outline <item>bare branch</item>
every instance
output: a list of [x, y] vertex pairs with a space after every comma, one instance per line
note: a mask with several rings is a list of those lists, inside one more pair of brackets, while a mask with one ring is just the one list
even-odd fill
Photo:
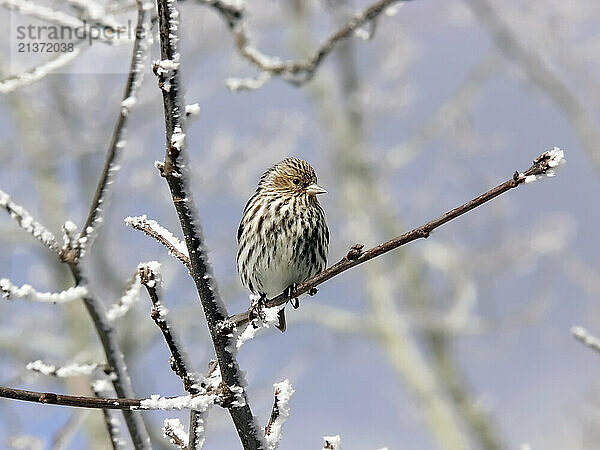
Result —
[[571, 332], [576, 339], [581, 342], [588, 347], [597, 352], [600, 353], [600, 339], [592, 335], [584, 328], [579, 326], [574, 326], [576, 327], [571, 328]]
[[5, 209], [20, 227], [44, 244], [49, 249], [55, 253], [58, 254], [60, 248], [55, 237], [45, 226], [34, 220], [30, 213], [21, 206], [13, 202], [8, 194], [0, 190], [0, 208]]
[[159, 78], [159, 85], [162, 89], [166, 131], [166, 153], [164, 163], [157, 166], [167, 181], [181, 225], [190, 257], [190, 271], [196, 285], [206, 318], [218, 361], [224, 386], [231, 392], [236, 393], [235, 399], [227, 405], [242, 444], [245, 449], [263, 448], [262, 437], [254, 419], [243, 388], [246, 384], [233, 352], [235, 347], [231, 345], [232, 336], [225, 336], [218, 326], [227, 316], [227, 310], [218, 293], [216, 283], [212, 276], [210, 266], [204, 245], [199, 221], [194, 210], [187, 177], [184, 151], [185, 139], [182, 120], [184, 112], [179, 75], [180, 56], [178, 50], [179, 11], [175, 7], [175, 0], [158, 0], [160, 46], [161, 50], [161, 61], [154, 64], [154, 70]]
[[[522, 184], [531, 182], [542, 176], [554, 176], [554, 169], [565, 161], [563, 153], [560, 149], [556, 149], [545, 152], [533, 161], [533, 165], [523, 173], [515, 172], [512, 178], [470, 201], [419, 227], [386, 242], [365, 251], [362, 244], [355, 244], [345, 257], [329, 268], [309, 279], [299, 284], [294, 291], [287, 295], [283, 293], [266, 302], [266, 307], [272, 307], [281, 305], [315, 288], [322, 283], [347, 270], [415, 240], [428, 237], [433, 230], [508, 191]], [[231, 326], [240, 326], [248, 322], [250, 311], [232, 316], [228, 320]], [[229, 329], [224, 323], [224, 329]]]
[[124, 222], [129, 226], [144, 233], [153, 238], [166, 247], [169, 253], [178, 259], [189, 268], [190, 266], [188, 251], [185, 243], [181, 241], [168, 230], [153, 220], [147, 219], [146, 215], [135, 217], [127, 217]]

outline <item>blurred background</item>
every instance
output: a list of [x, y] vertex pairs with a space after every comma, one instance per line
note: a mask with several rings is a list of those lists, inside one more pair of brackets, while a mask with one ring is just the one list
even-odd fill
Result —
[[[181, 70], [186, 104], [200, 103], [200, 115], [187, 129], [191, 182], [216, 278], [230, 314], [246, 310], [249, 301], [236, 273], [236, 233], [243, 208], [264, 169], [292, 154], [310, 161], [328, 194], [321, 198], [331, 232], [330, 263], [338, 260], [357, 242], [369, 247], [420, 225], [528, 168], [533, 158], [556, 145], [564, 150], [567, 162], [555, 178], [524, 185], [440, 228], [428, 240], [415, 242], [321, 284], [318, 296], [302, 299], [299, 310], [288, 309], [288, 331], [266, 330], [240, 349], [239, 362], [246, 375], [253, 412], [265, 425], [273, 403], [273, 383], [288, 378], [295, 390], [280, 449], [321, 448], [323, 435], [341, 435], [343, 449], [599, 449], [600, 357], [573, 339], [569, 329], [576, 324], [600, 335], [599, 281], [600, 161], [600, 2], [589, 0], [408, 2], [392, 16], [381, 15], [369, 41], [369, 27], [333, 50], [308, 84], [298, 87], [276, 77], [253, 91], [231, 92], [225, 85], [228, 78], [256, 77], [258, 71], [239, 55], [228, 27], [214, 11], [198, 1], [179, 2], [181, 14]], [[100, 173], [124, 89], [131, 47], [97, 43], [55, 73], [3, 96], [0, 106], [0, 187], [58, 235], [67, 218], [82, 225]], [[125, 226], [125, 216], [146, 214], [181, 236], [167, 186], [153, 165], [164, 157], [164, 125], [161, 94], [147, 60], [143, 85], [128, 121], [126, 143], [104, 221], [84, 266], [94, 292], [108, 305], [118, 302], [141, 261], [158, 260], [163, 266], [165, 300], [170, 316], [197, 370], [204, 371], [213, 352], [193, 282], [182, 265], [151, 239]], [[90, 395], [90, 376], [57, 379], [26, 371], [25, 364], [38, 359], [55, 364], [104, 361], [102, 350], [82, 302], [54, 305], [3, 300], [0, 304], [0, 385], [24, 389]], [[246, 4], [246, 28], [255, 47], [286, 60], [308, 57], [318, 44], [369, 2], [262, 0]], [[0, 400], [0, 448], [110, 448], [101, 412]], [[150, 316], [150, 301], [143, 291], [139, 303], [116, 324], [137, 396], [184, 394], [180, 380], [169, 370], [167, 346]], [[5, 214], [0, 217], [0, 276], [45, 291], [58, 291], [73, 285], [67, 269]], [[205, 449], [240, 448], [228, 412], [213, 407], [208, 417]], [[163, 419], [177, 416], [187, 423], [187, 412], [145, 412], [155, 448], [170, 448], [161, 431]], [[120, 20], [135, 19], [135, 8], [126, 2], [106, 4]], [[54, 0], [43, 4], [75, 15], [73, 3]], [[2, 79], [14, 73], [19, 62], [2, 58]], [[7, 24], [18, 13], [1, 9], [0, 16]], [[150, 50], [150, 61], [158, 58], [157, 42]], [[12, 41], [1, 44], [8, 56]]]

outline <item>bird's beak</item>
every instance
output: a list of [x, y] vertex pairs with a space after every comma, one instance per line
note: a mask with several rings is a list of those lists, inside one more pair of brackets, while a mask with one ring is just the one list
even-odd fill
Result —
[[312, 195], [322, 194], [327, 193], [327, 191], [315, 183], [314, 183], [310, 185], [306, 188], [306, 190], [307, 194]]

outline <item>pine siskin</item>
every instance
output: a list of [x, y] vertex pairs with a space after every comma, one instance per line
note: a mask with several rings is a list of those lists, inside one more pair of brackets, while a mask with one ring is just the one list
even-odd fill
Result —
[[[314, 169], [305, 161], [295, 158], [287, 158], [266, 171], [261, 178], [255, 193], [246, 204], [238, 231], [238, 243], [237, 266], [243, 285], [256, 295], [260, 295], [261, 302], [274, 297], [288, 289], [323, 270], [326, 266], [329, 237], [329, 233], [324, 213], [316, 197], [317, 194], [326, 193], [324, 189], [317, 185], [317, 179]], [[279, 311], [279, 322], [277, 326], [282, 332], [286, 329], [284, 309]]]

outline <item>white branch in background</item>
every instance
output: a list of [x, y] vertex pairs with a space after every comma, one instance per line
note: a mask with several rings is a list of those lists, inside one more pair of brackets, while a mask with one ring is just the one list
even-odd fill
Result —
[[143, 232], [152, 237], [161, 243], [166, 247], [170, 254], [177, 258], [189, 267], [189, 256], [187, 246], [180, 239], [173, 235], [170, 231], [163, 227], [154, 220], [148, 219], [146, 215], [125, 218], [126, 225]]
[[30, 301], [49, 303], [65, 303], [80, 299], [89, 293], [87, 287], [81, 286], [72, 287], [58, 293], [44, 292], [38, 292], [31, 286], [27, 284], [20, 287], [14, 286], [9, 279], [4, 278], [0, 280], [0, 291], [3, 297], [9, 299], [19, 298]]
[[587, 330], [580, 326], [575, 326], [571, 328], [571, 332], [576, 339], [583, 343], [583, 344], [599, 353], [600, 353], [600, 339], [590, 334]]
[[0, 190], [0, 207], [5, 209], [17, 223], [22, 228], [44, 244], [48, 248], [57, 254], [59, 251], [59, 246], [53, 234], [45, 227], [38, 222], [34, 220], [30, 213], [26, 211], [23, 207], [13, 202], [8, 194]]
[[264, 85], [272, 76], [270, 72], [266, 71], [262, 71], [255, 77], [240, 78], [232, 77], [226, 79], [225, 83], [227, 88], [231, 91], [245, 91], [258, 89]]
[[198, 117], [201, 109], [199, 104], [197, 103], [193, 103], [195, 104], [189, 104], [185, 106], [185, 116], [188, 122]]
[[[60, 26], [75, 29], [81, 29], [85, 30], [86, 39], [92, 39], [90, 32], [91, 25], [87, 22], [60, 11], [44, 6], [36, 4], [29, 0], [0, 0], [0, 6], [16, 11], [22, 14], [37, 18], [46, 22], [53, 23]], [[110, 39], [106, 33], [93, 33], [93, 38], [111, 44], [119, 44], [130, 40], [130, 36], [124, 35], [118, 39]], [[117, 26], [123, 27], [121, 24]]]
[[335, 435], [337, 436], [324, 436], [324, 442], [322, 450], [341, 450], [341, 439], [339, 435]]
[[170, 443], [176, 446], [181, 449], [187, 448], [187, 443], [189, 439], [188, 433], [185, 430], [179, 419], [168, 419], [168, 418], [164, 420], [163, 433], [163, 437], [169, 440]]
[[125, 315], [140, 299], [141, 288], [142, 286], [141, 279], [139, 273], [139, 269], [146, 266], [151, 266], [158, 271], [160, 270], [160, 263], [154, 261], [138, 264], [138, 269], [131, 284], [117, 303], [112, 305], [108, 310], [106, 314], [108, 320], [113, 321]]
[[57, 56], [22, 73], [15, 75], [0, 81], [0, 94], [6, 94], [12, 92], [17, 89], [31, 84], [42, 79], [49, 74], [64, 66], [77, 57], [81, 53], [81, 49], [75, 46], [72, 52], [58, 53]]
[[536, 159], [547, 158], [548, 160], [548, 165], [551, 169], [546, 171], [543, 175], [530, 175], [525, 178], [525, 183], [530, 183], [535, 181], [545, 176], [549, 177], [553, 177], [556, 175], [556, 171], [558, 167], [566, 162], [564, 155], [564, 151], [557, 147], [554, 147], [553, 149], [545, 152]]
[[265, 440], [269, 450], [274, 450], [278, 448], [282, 435], [282, 429], [290, 414], [289, 400], [295, 391], [287, 378], [284, 381], [274, 384], [275, 392], [275, 400], [271, 416], [268, 424], [265, 428]]
[[90, 364], [71, 364], [64, 366], [57, 366], [43, 362], [42, 360], [37, 360], [26, 364], [26, 370], [34, 371], [46, 375], [60, 377], [68, 377], [84, 375], [88, 375], [98, 368], [98, 364], [94, 363]]

